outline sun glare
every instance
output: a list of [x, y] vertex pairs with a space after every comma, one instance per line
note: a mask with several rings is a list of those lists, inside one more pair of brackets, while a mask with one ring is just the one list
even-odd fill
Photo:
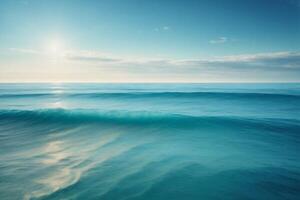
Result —
[[53, 40], [49, 42], [47, 46], [47, 50], [51, 55], [58, 56], [63, 56], [64, 54], [64, 45], [62, 41], [60, 40]]

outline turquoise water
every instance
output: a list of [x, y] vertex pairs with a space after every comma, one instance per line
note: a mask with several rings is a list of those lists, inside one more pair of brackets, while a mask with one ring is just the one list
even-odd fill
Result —
[[0, 84], [0, 199], [90, 199], [117, 200], [218, 199], [300, 199], [300, 84]]

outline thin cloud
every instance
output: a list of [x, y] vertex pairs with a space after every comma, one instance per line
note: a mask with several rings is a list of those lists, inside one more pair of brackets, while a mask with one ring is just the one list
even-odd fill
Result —
[[171, 28], [168, 26], [164, 26], [162, 29], [166, 31], [167, 31]]
[[164, 26], [162, 27], [158, 27], [154, 29], [155, 32], [166, 31], [168, 31], [172, 28], [169, 26]]
[[70, 60], [77, 61], [94, 62], [108, 62], [112, 63], [121, 61], [121, 59], [113, 57], [103, 53], [92, 51], [77, 51], [79, 52], [70, 51], [65, 54], [65, 59]]
[[209, 43], [214, 44], [220, 44], [228, 42], [228, 38], [226, 37], [219, 37], [219, 38], [212, 40], [209, 41]]
[[92, 61], [107, 62], [117, 62], [121, 60], [119, 59], [110, 58], [104, 57], [93, 57], [87, 56], [89, 57], [85, 56], [68, 56], [68, 59], [72, 60], [87, 61]]
[[[229, 56], [214, 57], [206, 59], [169, 59], [147, 58], [127, 58], [119, 56], [115, 56], [106, 53], [94, 51], [69, 51], [64, 53], [63, 59], [74, 62], [83, 62], [97, 64], [108, 64], [112, 67], [114, 66], [121, 67], [119, 66], [140, 68], [146, 70], [152, 70], [158, 68], [162, 68], [170, 70], [181, 68], [184, 70], [193, 69], [213, 69], [218, 70], [222, 69], [247, 70], [257, 69], [280, 70], [300, 70], [300, 52], [273, 52], [254, 54], [233, 55]], [[43, 52], [32, 49], [25, 49], [11, 48], [10, 51], [25, 54], [44, 55]]]
[[17, 53], [30, 54], [42, 54], [42, 52], [37, 50], [31, 49], [17, 48], [9, 48], [9, 51]]
[[195, 68], [200, 67], [198, 68], [215, 69], [217, 70], [222, 69], [249, 70], [257, 69], [270, 70], [288, 70], [286, 69], [293, 70], [300, 70], [300, 52], [275, 52], [273, 53], [250, 54], [246, 55], [235, 55], [229, 56], [217, 57], [210, 59], [197, 59], [181, 60], [173, 62], [175, 65], [184, 66], [191, 66]]

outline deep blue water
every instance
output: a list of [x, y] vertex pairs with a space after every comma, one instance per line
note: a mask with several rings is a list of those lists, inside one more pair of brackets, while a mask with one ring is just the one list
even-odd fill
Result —
[[252, 199], [300, 199], [300, 84], [0, 84], [0, 199], [89, 199], [112, 200], [147, 200]]

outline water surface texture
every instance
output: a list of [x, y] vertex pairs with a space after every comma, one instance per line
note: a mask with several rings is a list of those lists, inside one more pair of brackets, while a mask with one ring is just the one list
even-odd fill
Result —
[[0, 200], [21, 199], [90, 199], [113, 200], [150, 200], [249, 199], [300, 199], [300, 84], [0, 84]]

